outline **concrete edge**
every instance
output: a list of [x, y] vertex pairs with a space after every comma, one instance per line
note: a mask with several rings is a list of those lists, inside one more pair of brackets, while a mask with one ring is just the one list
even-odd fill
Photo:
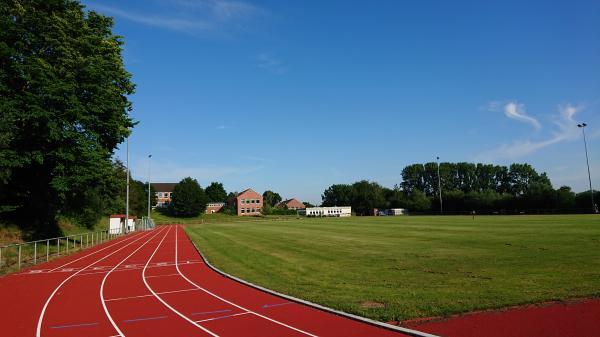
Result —
[[415, 330], [389, 324], [377, 321], [352, 314], [347, 313], [311, 302], [280, 293], [275, 291], [249, 282], [224, 272], [213, 266], [200, 250], [193, 240], [188, 235], [188, 240], [190, 240], [200, 255], [207, 266], [216, 272], [224, 276], [237, 282], [278, 297], [309, 306], [316, 309], [340, 316], [381, 328], [398, 332], [417, 337], [441, 337], [436, 335], [431, 334]]

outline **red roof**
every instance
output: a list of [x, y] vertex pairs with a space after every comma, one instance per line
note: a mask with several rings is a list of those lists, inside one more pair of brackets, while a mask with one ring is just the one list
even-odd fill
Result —
[[[126, 218], [126, 214], [112, 214], [114, 215], [110, 215], [110, 218]], [[134, 219], [134, 220], [138, 218], [136, 217], [131, 215], [130, 214], [129, 219]]]

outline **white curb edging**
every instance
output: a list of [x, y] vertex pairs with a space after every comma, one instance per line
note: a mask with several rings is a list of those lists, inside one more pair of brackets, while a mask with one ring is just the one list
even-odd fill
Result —
[[330, 308], [311, 302], [280, 293], [275, 291], [249, 282], [224, 272], [215, 267], [211, 264], [193, 241], [188, 236], [188, 240], [192, 243], [208, 267], [220, 274], [226, 277], [243, 284], [278, 297], [309, 306], [319, 310], [347, 318], [379, 327], [385, 329], [403, 333], [415, 337], [441, 337], [436, 335], [431, 334], [415, 330], [389, 324], [370, 319]]

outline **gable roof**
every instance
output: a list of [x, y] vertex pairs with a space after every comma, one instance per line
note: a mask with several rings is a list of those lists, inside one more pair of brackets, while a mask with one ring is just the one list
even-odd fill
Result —
[[154, 187], [155, 191], [158, 192], [172, 192], [177, 184], [178, 183], [151, 183], [151, 186]]
[[238, 198], [244, 195], [244, 194], [251, 193], [255, 194], [261, 197], [262, 199], [262, 195], [261, 195], [250, 188], [247, 189], [239, 193], [236, 198]]
[[281, 205], [285, 205], [294, 204], [294, 203], [300, 207], [305, 207], [305, 206], [302, 202], [295, 198], [291, 198], [283, 201], [278, 204]]

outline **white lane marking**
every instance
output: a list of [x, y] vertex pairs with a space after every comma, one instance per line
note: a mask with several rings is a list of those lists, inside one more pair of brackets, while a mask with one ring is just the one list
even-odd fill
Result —
[[141, 235], [141, 234], [134, 233], [134, 235], [129, 236], [115, 242], [108, 246], [94, 251], [89, 254], [83, 256], [79, 258], [62, 265], [54, 268], [54, 269], [49, 270], [49, 272], [53, 272], [71, 264], [85, 258], [112, 247], [118, 244], [129, 241], [129, 240]]
[[178, 232], [176, 228], [176, 238], [175, 242], [176, 248], [176, 256], [175, 254], [176, 268], [177, 270], [184, 279], [189, 283], [208, 294], [212, 295], [214, 297], [219, 299], [224, 302], [236, 307], [240, 309], [251, 313], [257, 316], [280, 325], [301, 333], [313, 337], [318, 337], [318, 336], [297, 328], [263, 315], [248, 309], [225, 299], [221, 297], [198, 285], [185, 276], [180, 270], [178, 262]]
[[111, 273], [113, 271], [123, 263], [129, 258], [137, 252], [158, 235], [162, 231], [157, 231], [156, 234], [146, 241], [130, 254], [122, 260], [109, 271], [104, 277], [101, 284], [100, 289], [100, 296], [102, 305], [105, 313], [107, 317], [115, 329], [120, 335], [124, 336], [123, 332], [122, 332], [114, 321], [108, 310], [104, 297], [104, 289], [105, 283], [108, 277]]
[[197, 321], [194, 321], [198, 323], [204, 322], [216, 320], [232, 317], [249, 314], [251, 314], [251, 312], [244, 312], [240, 313], [229, 315], [215, 317]]
[[[146, 268], [144, 268], [142, 274], [143, 281], [149, 291], [164, 305], [179, 316], [195, 326], [206, 332], [214, 337], [220, 337], [220, 336], [207, 329], [184, 315], [171, 306], [160, 297], [149, 285], [147, 281], [145, 276]], [[165, 235], [157, 247], [148, 261], [146, 265], [147, 266], [154, 256], [162, 244], [167, 235]], [[169, 232], [170, 230], [172, 228], [169, 228]]]
[[[146, 294], [148, 295], [143, 295], [124, 297], [107, 299], [103, 300], [106, 302], [113, 301], [125, 300], [139, 298], [149, 297], [153, 296], [152, 294]], [[159, 292], [156, 294], [167, 294], [192, 291], [197, 291], [199, 290], [195, 288], [191, 288], [189, 289], [177, 290], [171, 291]]]
[[150, 278], [163, 277], [174, 276], [178, 276], [180, 275], [175, 273], [174, 274], [170, 274], [156, 275], [148, 276], [145, 278]]
[[87, 268], [91, 267], [114, 254], [134, 243], [148, 235], [146, 232], [142, 235], [138, 235], [139, 237], [120, 248], [105, 256], [71, 275], [61, 282], [50, 295], [46, 301], [40, 313], [38, 320], [36, 332], [36, 337], [41, 337], [41, 332], [42, 324], [45, 313], [50, 302], [55, 295], [62, 286], [72, 278]]

